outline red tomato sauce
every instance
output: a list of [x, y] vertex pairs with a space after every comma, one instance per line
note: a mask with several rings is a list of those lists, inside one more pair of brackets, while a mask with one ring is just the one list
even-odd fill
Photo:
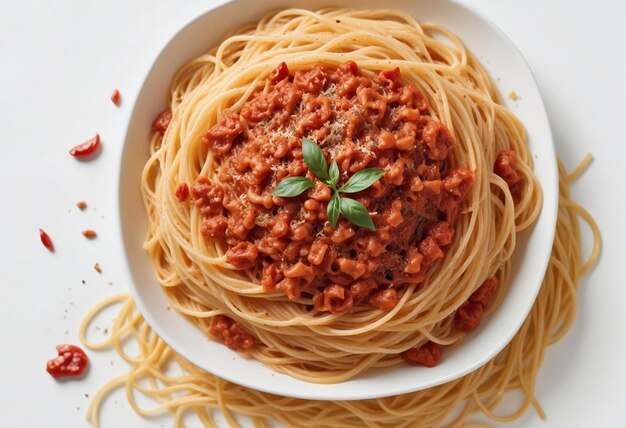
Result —
[[[236, 112], [228, 111], [202, 138], [222, 164], [216, 183], [200, 176], [191, 187], [191, 196], [205, 217], [201, 232], [209, 239], [224, 239], [228, 245], [227, 259], [235, 268], [256, 270], [266, 291], [280, 290], [291, 299], [308, 299], [318, 311], [342, 312], [361, 302], [386, 311], [393, 309], [408, 284], [421, 283], [430, 267], [442, 258], [455, 233], [454, 224], [463, 201], [473, 184], [475, 174], [467, 168], [450, 168], [445, 160], [456, 143], [445, 125], [431, 118], [427, 101], [415, 85], [403, 82], [399, 67], [372, 76], [361, 73], [356, 63], [350, 61], [336, 68], [321, 66], [290, 73], [286, 63], [281, 63], [270, 75], [263, 90], [259, 90]], [[328, 163], [336, 159], [340, 173], [339, 186], [365, 167], [385, 170], [382, 178], [367, 189], [351, 195], [366, 207], [377, 229], [373, 231], [358, 227], [341, 217], [335, 229], [327, 221], [326, 208], [331, 196], [331, 189], [311, 173], [303, 161], [301, 138], [305, 136], [320, 145]], [[315, 182], [315, 186], [298, 197], [282, 198], [271, 194], [280, 181], [289, 176], [304, 176]]]

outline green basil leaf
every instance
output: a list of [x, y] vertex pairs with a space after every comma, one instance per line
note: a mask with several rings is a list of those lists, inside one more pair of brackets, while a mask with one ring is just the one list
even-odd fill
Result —
[[335, 160], [333, 160], [330, 166], [329, 170], [329, 174], [330, 182], [328, 183], [331, 187], [335, 187], [338, 183], [340, 176], [340, 172], [337, 164]]
[[299, 176], [293, 177], [288, 177], [281, 181], [271, 194], [273, 195], [283, 197], [293, 197], [299, 195], [310, 188], [314, 187], [314, 183], [305, 177]]
[[366, 189], [380, 179], [384, 173], [383, 169], [366, 168], [354, 174], [339, 190], [340, 192], [347, 193], [355, 193]]
[[341, 199], [338, 193], [336, 191], [332, 197], [327, 206], [327, 216], [330, 223], [333, 228], [335, 228], [340, 214], [341, 208]]
[[341, 212], [345, 218], [355, 225], [366, 228], [375, 232], [376, 228], [365, 206], [356, 200], [349, 198], [341, 198]]
[[304, 161], [311, 172], [321, 180], [325, 182], [330, 181], [327, 162], [321, 149], [317, 144], [303, 136], [302, 141], [302, 150]]

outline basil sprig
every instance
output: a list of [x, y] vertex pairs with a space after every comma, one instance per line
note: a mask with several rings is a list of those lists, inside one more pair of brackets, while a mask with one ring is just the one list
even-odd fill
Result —
[[[332, 191], [332, 196], [327, 206], [327, 216], [332, 228], [336, 227], [340, 214], [353, 224], [375, 231], [376, 228], [367, 210], [363, 204], [354, 199], [342, 197], [340, 193], [356, 193], [368, 188], [382, 177], [384, 171], [380, 169], [367, 168], [357, 172], [341, 187], [337, 188], [340, 177], [340, 172], [337, 164], [334, 159], [329, 168], [321, 148], [315, 142], [303, 137], [302, 142], [302, 150], [304, 161], [310, 171], [319, 179], [328, 185]], [[314, 183], [305, 177], [288, 177], [281, 181], [272, 194], [283, 197], [294, 197], [313, 187]]]

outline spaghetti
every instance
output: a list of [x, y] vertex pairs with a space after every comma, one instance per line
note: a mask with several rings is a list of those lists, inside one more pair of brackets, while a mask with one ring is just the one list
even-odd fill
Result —
[[[406, 361], [430, 366], [436, 363], [443, 347], [457, 344], [504, 297], [517, 233], [533, 223], [541, 209], [541, 190], [534, 178], [523, 125], [503, 107], [492, 80], [455, 35], [439, 25], [417, 23], [413, 18], [398, 11], [327, 9], [315, 12], [289, 9], [265, 16], [257, 25], [243, 28], [210, 52], [189, 62], [176, 74], [170, 90], [171, 106], [154, 121], [150, 157], [142, 176], [142, 191], [151, 223], [145, 245], [158, 278], [173, 308], [188, 317], [202, 330], [273, 369], [309, 382], [340, 383], [370, 368], [392, 366]], [[332, 284], [321, 283], [309, 257], [316, 242], [289, 252], [298, 236], [299, 217], [279, 221], [286, 204], [269, 196], [281, 172], [259, 160], [242, 163], [243, 153], [258, 127], [271, 127], [278, 114], [289, 119], [275, 126], [280, 133], [297, 124], [296, 135], [284, 135], [286, 160], [302, 164], [300, 136], [318, 139], [328, 158], [335, 149], [337, 160], [345, 160], [348, 147], [354, 154], [339, 172], [346, 178], [360, 166], [380, 166], [386, 171], [379, 184], [400, 193], [395, 213], [385, 214], [387, 199], [374, 198], [375, 186], [355, 198], [366, 205], [379, 230], [357, 232], [353, 239], [367, 239], [396, 233], [409, 222], [411, 208], [401, 204], [413, 172], [424, 166], [412, 195], [418, 198], [432, 191], [443, 205], [447, 194], [457, 194], [457, 205], [447, 211], [438, 204], [419, 213], [431, 223], [407, 228], [407, 236], [419, 243], [389, 249], [410, 262], [399, 271], [370, 267], [346, 246], [347, 256], [327, 255]], [[294, 210], [316, 220], [308, 226], [329, 242], [349, 224], [340, 222], [335, 231], [324, 224], [326, 201], [311, 194], [320, 192], [316, 185]], [[340, 133], [341, 144], [324, 143], [341, 119], [336, 108], [346, 99], [372, 130], [353, 134]], [[325, 79], [344, 84], [338, 74], [350, 59], [358, 68], [356, 93], [334, 98], [320, 93], [331, 90]], [[259, 103], [289, 84], [298, 87], [300, 80], [304, 88], [300, 105], [289, 100], [294, 90], [279, 96], [274, 116], [262, 116], [276, 106]], [[355, 272], [365, 272], [377, 280], [363, 286], [363, 300], [354, 299]], [[420, 151], [397, 167], [409, 134], [409, 149], [424, 142], [426, 156], [419, 165]], [[276, 231], [268, 245], [263, 229], [273, 222], [287, 232], [284, 252]], [[459, 170], [467, 180], [462, 192], [445, 182]], [[445, 239], [428, 235], [442, 217]], [[306, 168], [284, 166], [290, 176], [308, 175]], [[272, 248], [279, 250], [281, 267], [271, 270]], [[373, 156], [367, 159], [362, 143], [374, 138]], [[400, 77], [404, 98], [390, 86]], [[386, 100], [375, 121], [368, 121], [379, 106], [381, 97]], [[309, 73], [327, 73], [318, 86]], [[310, 119], [325, 108], [333, 110], [322, 118]], [[382, 220], [400, 216], [395, 226]], [[256, 176], [260, 180], [247, 182], [246, 177]], [[274, 272], [276, 280], [263, 281]], [[260, 223], [261, 214], [272, 217]], [[403, 114], [404, 122], [393, 122]]]
[[[557, 228], [549, 264], [537, 299], [528, 317], [514, 338], [494, 359], [475, 371], [454, 381], [421, 391], [392, 397], [358, 401], [317, 401], [281, 397], [245, 388], [225, 381], [194, 366], [178, 355], [159, 338], [136, 310], [133, 300], [126, 294], [113, 296], [100, 303], [86, 315], [80, 329], [81, 341], [92, 350], [112, 348], [129, 364], [129, 371], [109, 381], [94, 395], [87, 412], [87, 418], [95, 427], [99, 427], [99, 413], [108, 394], [119, 388], [125, 388], [129, 403], [138, 414], [148, 417], [171, 413], [176, 427], [183, 426], [183, 418], [189, 413], [194, 413], [205, 426], [216, 427], [215, 410], [220, 409], [231, 427], [240, 427], [235, 415], [245, 415], [251, 418], [255, 427], [265, 428], [272, 426], [272, 421], [278, 421], [288, 427], [352, 428], [371, 427], [435, 427], [486, 426], [470, 420], [471, 414], [482, 413], [497, 423], [518, 419], [532, 405], [543, 419], [544, 415], [533, 393], [538, 373], [547, 347], [561, 339], [571, 327], [576, 313], [577, 293], [581, 278], [594, 264], [599, 252], [600, 238], [597, 226], [589, 213], [571, 199], [569, 189], [571, 183], [591, 160], [589, 156], [570, 176], [560, 163], [560, 195]], [[110, 337], [101, 342], [89, 342], [86, 334], [92, 320], [103, 310], [115, 304], [121, 307], [113, 324]], [[581, 240], [579, 222], [581, 218], [589, 225], [593, 233], [594, 245], [587, 261], [583, 263], [580, 246]], [[525, 396], [509, 414], [501, 415], [499, 407], [506, 392], [520, 389]], [[134, 397], [142, 393], [155, 401], [155, 407], [142, 407]], [[129, 341], [138, 344], [137, 354], [127, 354], [123, 344]], [[172, 367], [179, 368], [183, 372], [179, 374]]]

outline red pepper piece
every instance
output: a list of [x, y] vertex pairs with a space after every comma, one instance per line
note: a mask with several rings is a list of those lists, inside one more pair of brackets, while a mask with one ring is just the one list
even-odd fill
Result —
[[380, 76], [385, 78], [393, 82], [397, 81], [397, 80], [400, 76], [400, 69], [399, 67], [395, 67], [395, 68], [387, 70], [382, 71], [380, 72]]
[[58, 355], [56, 358], [52, 359], [47, 362], [47, 372], [52, 376], [56, 378], [70, 376], [74, 377], [79, 376], [84, 372], [88, 364], [88, 358], [84, 351], [75, 345], [63, 344], [56, 347]]
[[379, 74], [378, 79], [381, 85], [385, 86], [388, 90], [395, 90], [399, 84], [400, 72], [400, 67], [394, 67], [396, 68], [381, 71]]
[[484, 310], [483, 304], [466, 301], [456, 310], [454, 318], [454, 325], [457, 330], [468, 333], [476, 329], [480, 323]]
[[96, 152], [100, 144], [100, 137], [98, 133], [95, 136], [87, 141], [72, 148], [69, 153], [73, 156], [77, 158], [84, 158], [89, 156]]
[[112, 94], [111, 97], [111, 101], [117, 106], [119, 106], [120, 102], [120, 93], [118, 89], [115, 89]]
[[172, 115], [172, 111], [168, 108], [160, 113], [155, 119], [152, 125], [152, 130], [159, 133], [164, 134], [169, 125], [171, 121]]
[[349, 73], [355, 76], [358, 75], [359, 70], [358, 66], [354, 61], [350, 60], [345, 63], [339, 67], [341, 71]]
[[93, 230], [89, 229], [88, 230], [84, 230], [82, 233], [86, 238], [91, 239], [97, 237], [97, 233]]
[[40, 238], [43, 245], [50, 251], [54, 251], [54, 246], [51, 239], [47, 233], [42, 229], [39, 229]]
[[276, 83], [282, 80], [288, 76], [289, 74], [289, 70], [287, 64], [284, 62], [282, 62], [270, 73], [269, 78], [272, 83]]
[[179, 201], [179, 202], [183, 202], [189, 197], [190, 191], [188, 186], [187, 183], [181, 183], [178, 187], [175, 193], [175, 195]]
[[491, 302], [496, 293], [499, 284], [499, 280], [497, 276], [493, 276], [484, 281], [484, 283], [471, 295], [469, 299], [471, 302], [478, 303], [482, 304], [485, 309]]
[[423, 365], [427, 367], [435, 367], [441, 358], [442, 352], [442, 347], [438, 344], [430, 341], [418, 348], [412, 348], [402, 353], [401, 356], [404, 360], [406, 362], [412, 365]]

